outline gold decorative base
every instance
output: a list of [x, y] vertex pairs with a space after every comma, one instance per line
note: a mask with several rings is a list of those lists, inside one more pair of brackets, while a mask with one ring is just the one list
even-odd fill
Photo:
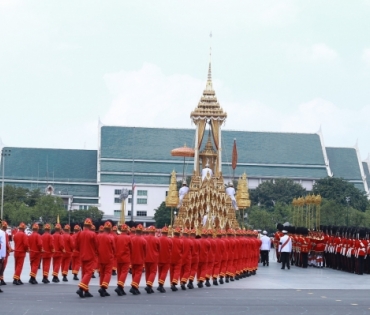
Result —
[[226, 194], [224, 182], [222, 174], [211, 177], [209, 173], [202, 182], [202, 177], [193, 173], [188, 193], [185, 196], [179, 209], [179, 213], [174, 222], [174, 227], [196, 228], [199, 232], [203, 227], [203, 220], [206, 220], [204, 228], [214, 228], [218, 229], [239, 228], [239, 225], [236, 219], [235, 211], [232, 205], [231, 198]]

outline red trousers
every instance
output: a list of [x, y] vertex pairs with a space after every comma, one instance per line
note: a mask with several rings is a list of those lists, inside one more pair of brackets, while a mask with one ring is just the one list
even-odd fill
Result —
[[157, 268], [158, 264], [153, 262], [146, 262], [145, 265], [145, 271], [146, 281], [146, 285], [151, 286], [152, 286], [156, 276], [157, 272]]
[[230, 276], [231, 277], [235, 276], [234, 275], [234, 268], [233, 264], [234, 260], [228, 260], [227, 266], [227, 270], [226, 275]]
[[141, 278], [143, 269], [143, 265], [141, 264], [133, 264], [131, 268], [132, 270], [132, 281], [131, 286], [138, 288], [140, 283]]
[[115, 257], [113, 260], [112, 266], [112, 270], [117, 270], [117, 264], [118, 266], [117, 260]]
[[81, 267], [81, 261], [79, 256], [73, 256], [72, 254], [72, 273], [75, 275], [77, 275]]
[[205, 280], [207, 273], [208, 267], [208, 263], [206, 262], [200, 262], [198, 263], [197, 280], [200, 281], [205, 281]]
[[100, 286], [103, 288], [107, 289], [109, 285], [111, 279], [112, 271], [113, 261], [110, 262], [106, 264], [99, 264], [100, 276]]
[[158, 266], [158, 283], [163, 285], [165, 282], [168, 272], [168, 271], [170, 268], [170, 264], [168, 263], [159, 263]]
[[180, 272], [180, 280], [181, 282], [186, 283], [188, 280], [190, 276], [191, 270], [191, 260], [190, 260], [187, 262], [182, 264]]
[[18, 280], [20, 280], [20, 277], [22, 272], [25, 256], [25, 254], [16, 254], [16, 252], [14, 256], [15, 260], [15, 272], [13, 278], [13, 279]]
[[223, 260], [221, 261], [220, 270], [220, 277], [225, 277], [227, 270], [227, 260]]
[[30, 264], [31, 268], [30, 275], [31, 277], [35, 277], [37, 276], [38, 268], [40, 264], [41, 258], [41, 253], [32, 253], [34, 254], [30, 254]]
[[45, 258], [46, 257], [42, 258], [43, 275], [44, 277], [48, 277], [50, 268], [51, 261], [51, 257], [47, 257]]
[[128, 272], [130, 267], [130, 263], [128, 262], [126, 263], [117, 263], [117, 284], [122, 287], [124, 287]]
[[189, 280], [194, 280], [195, 277], [197, 273], [198, 268], [198, 264], [199, 264], [198, 260], [194, 261], [193, 259], [192, 261], [190, 271]]
[[63, 255], [61, 264], [62, 270], [62, 274], [63, 276], [67, 276], [68, 274], [70, 264], [71, 260], [71, 254], [66, 254], [64, 255]]
[[182, 265], [180, 260], [178, 263], [171, 263], [170, 266], [170, 280], [172, 284], [177, 284], [180, 277], [181, 265]]
[[208, 261], [207, 266], [207, 268], [206, 279], [210, 279], [212, 276], [213, 269], [214, 263], [214, 261]]
[[221, 262], [219, 261], [215, 261], [213, 267], [212, 276], [215, 280], [216, 279], [219, 277], [220, 271], [220, 266]]
[[56, 277], [58, 277], [61, 266], [62, 260], [62, 256], [53, 256], [53, 271], [52, 275]]
[[87, 291], [89, 290], [89, 283], [91, 279], [92, 275], [94, 271], [95, 265], [95, 260], [90, 260], [88, 261], [82, 261], [81, 265], [82, 269], [82, 279], [80, 283], [79, 282], [79, 286], [82, 290]]
[[0, 280], [4, 280], [3, 274], [7, 265], [8, 260], [8, 256], [7, 254], [3, 262], [2, 267], [0, 271]]

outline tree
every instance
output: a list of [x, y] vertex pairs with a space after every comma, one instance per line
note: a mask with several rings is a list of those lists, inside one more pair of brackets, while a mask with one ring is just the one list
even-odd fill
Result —
[[273, 207], [278, 202], [285, 204], [291, 204], [293, 199], [301, 196], [306, 195], [306, 191], [300, 184], [294, 183], [292, 179], [282, 178], [281, 179], [271, 180], [264, 182], [258, 186], [255, 190], [250, 191], [251, 200], [253, 204], [257, 204], [264, 207]]
[[160, 206], [156, 209], [155, 208], [155, 213], [154, 217], [156, 224], [155, 222], [155, 226], [158, 228], [163, 228], [166, 224], [167, 226], [171, 224], [171, 211], [173, 211], [173, 208], [167, 207], [166, 206], [165, 202], [162, 202]]
[[313, 194], [320, 194], [323, 198], [334, 201], [338, 204], [340, 204], [343, 206], [347, 206], [347, 202], [346, 197], [350, 197], [348, 204], [352, 207], [356, 209], [364, 212], [369, 206], [369, 202], [364, 191], [361, 191], [358, 189], [351, 183], [341, 178], [327, 177], [316, 181], [313, 187]]
[[[101, 221], [104, 213], [96, 207], [90, 207], [89, 209], [83, 210], [71, 210], [70, 215], [71, 222], [75, 223], [76, 224], [83, 224], [83, 223], [86, 218], [90, 218], [94, 221]], [[63, 222], [67, 223], [69, 218], [68, 212], [66, 218], [63, 218]]]
[[43, 223], [54, 223], [57, 221], [57, 217], [63, 218], [68, 215], [67, 211], [64, 207], [63, 201], [60, 197], [50, 196], [52, 195], [47, 195], [39, 198], [37, 202], [36, 201], [35, 209], [37, 216], [37, 217], [41, 219]]
[[32, 220], [32, 211], [33, 209], [29, 207], [29, 206], [22, 202], [6, 202], [8, 203], [4, 203], [4, 218], [8, 223], [8, 224], [16, 226], [20, 224], [22, 222], [26, 224], [30, 223]]

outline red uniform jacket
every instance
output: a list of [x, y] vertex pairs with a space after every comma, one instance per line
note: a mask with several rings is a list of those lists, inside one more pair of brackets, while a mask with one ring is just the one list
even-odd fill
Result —
[[174, 264], [181, 263], [184, 250], [183, 245], [183, 240], [178, 237], [174, 237], [172, 240], [173, 244], [172, 248], [171, 263], [172, 264]]
[[26, 253], [29, 249], [29, 244], [27, 235], [22, 231], [18, 231], [14, 236], [14, 244], [15, 248], [14, 249], [15, 255], [19, 256], [19, 257], [27, 255], [26, 254]]
[[69, 233], [64, 233], [62, 236], [66, 253], [64, 254], [69, 255], [71, 255], [73, 251], [74, 247], [72, 237]]
[[192, 254], [194, 245], [193, 241], [189, 238], [182, 238], [183, 242], [183, 251], [182, 260], [182, 264], [191, 263], [192, 259]]
[[199, 261], [200, 263], [204, 263], [208, 262], [208, 257], [211, 247], [211, 245], [208, 239], [202, 238], [200, 239], [199, 240], [200, 248], [199, 257]]
[[132, 265], [139, 264], [144, 264], [145, 260], [145, 256], [147, 247], [147, 243], [144, 237], [143, 237], [139, 235], [135, 235], [132, 239], [132, 246], [131, 263]]
[[122, 234], [115, 238], [116, 252], [117, 263], [130, 263], [131, 261], [132, 244], [131, 242], [132, 238], [128, 235], [124, 234]]
[[43, 255], [44, 258], [51, 258], [53, 255], [55, 249], [54, 248], [54, 240], [52, 235], [48, 232], [44, 232], [44, 233], [41, 237], [42, 241], [43, 249], [44, 250]]
[[95, 259], [97, 255], [97, 238], [96, 233], [87, 229], [83, 230], [77, 234], [76, 239], [76, 245], [75, 243], [76, 248], [80, 253], [81, 261], [91, 261]]
[[232, 238], [228, 238], [229, 245], [228, 260], [230, 261], [235, 259], [234, 257], [234, 253], [236, 250], [236, 246], [235, 239], [231, 237]]
[[59, 232], [57, 232], [53, 234], [54, 242], [54, 246], [55, 250], [54, 257], [59, 257], [63, 255], [63, 251], [65, 250], [63, 237], [62, 236]]
[[39, 235], [39, 233], [34, 231], [28, 238], [30, 251], [30, 257], [33, 256], [41, 254], [43, 248], [42, 246], [42, 242], [41, 235]]
[[224, 251], [225, 251], [224, 247], [224, 243], [222, 239], [221, 238], [217, 238], [215, 239], [216, 245], [215, 262], [219, 262], [222, 261], [222, 256]]
[[160, 249], [158, 263], [169, 264], [171, 261], [172, 250], [173, 244], [172, 239], [167, 237], [168, 236], [163, 236], [159, 238], [160, 245]]
[[103, 233], [98, 234], [97, 238], [98, 244], [98, 253], [99, 263], [102, 264], [107, 264], [112, 261], [115, 257], [115, 241], [113, 236], [105, 232]]
[[158, 238], [153, 235], [149, 235], [145, 238], [147, 243], [146, 252], [145, 262], [150, 263], [157, 263], [158, 261], [159, 254], [160, 250], [160, 243]]
[[79, 232], [75, 233], [71, 236], [71, 242], [73, 250], [72, 258], [73, 257], [79, 257], [80, 255], [79, 251], [76, 248], [76, 238], [79, 233]]
[[208, 259], [209, 262], [214, 262], [215, 260], [215, 256], [217, 248], [216, 240], [211, 237], [212, 238], [208, 238], [211, 247], [209, 252]]
[[198, 262], [199, 260], [200, 247], [200, 243], [199, 243], [198, 239], [194, 239], [196, 238], [192, 239], [191, 239], [193, 243], [192, 256], [192, 263], [194, 262]]
[[222, 238], [222, 241], [224, 245], [224, 250], [222, 252], [222, 260], [226, 261], [228, 260], [229, 248], [229, 242], [227, 238]]

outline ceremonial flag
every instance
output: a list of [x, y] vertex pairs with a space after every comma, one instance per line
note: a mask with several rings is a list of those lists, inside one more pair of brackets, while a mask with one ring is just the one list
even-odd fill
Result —
[[236, 140], [235, 138], [234, 141], [232, 153], [232, 168], [234, 171], [237, 165], [237, 161], [238, 157], [237, 153]]
[[133, 179], [132, 186], [132, 190], [134, 193], [134, 191], [136, 187], [135, 179]]
[[57, 224], [60, 224], [60, 218], [58, 213], [57, 218]]

